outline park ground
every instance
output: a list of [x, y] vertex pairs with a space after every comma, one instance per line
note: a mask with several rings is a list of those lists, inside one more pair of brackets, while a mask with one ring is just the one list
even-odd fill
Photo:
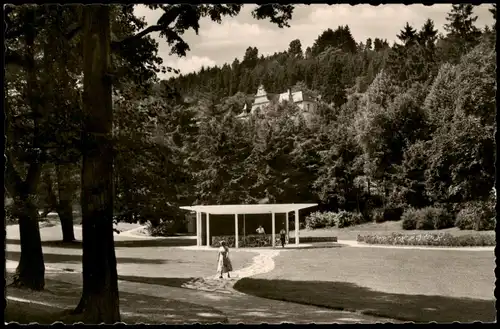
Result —
[[[195, 242], [191, 237], [163, 238], [155, 239], [135, 236], [127, 232], [136, 232], [137, 224], [119, 224], [120, 234], [115, 234], [122, 321], [128, 323], [211, 323], [215, 322], [238, 323], [278, 323], [283, 322], [306, 323], [366, 323], [412, 321], [416, 322], [495, 321], [495, 308], [493, 290], [495, 284], [493, 248], [473, 250], [454, 249], [430, 250], [391, 248], [357, 248], [341, 242], [355, 240], [358, 234], [390, 234], [397, 229], [396, 223], [370, 224], [352, 228], [306, 231], [300, 231], [301, 236], [338, 236], [339, 243], [326, 248], [272, 250], [263, 248], [232, 250], [231, 255], [236, 272], [233, 279], [218, 280], [214, 276], [216, 252], [192, 247]], [[61, 227], [49, 225], [41, 229], [46, 267], [47, 291], [37, 293], [8, 287], [6, 321], [51, 323], [56, 320], [75, 321], [67, 313], [68, 309], [77, 305], [81, 290], [81, 245], [77, 243], [65, 245], [57, 241], [61, 239]], [[7, 226], [7, 269], [10, 273], [14, 270], [20, 255], [18, 226]], [[81, 240], [81, 226], [75, 225], [76, 238]], [[258, 269], [251, 273], [245, 269]]]

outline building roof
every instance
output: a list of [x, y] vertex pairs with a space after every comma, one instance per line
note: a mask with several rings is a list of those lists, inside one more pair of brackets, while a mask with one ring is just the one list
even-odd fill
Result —
[[[302, 91], [292, 92], [292, 98], [294, 103], [303, 101], [303, 95]], [[289, 92], [286, 92], [279, 94], [279, 102], [286, 101], [284, 100], [289, 101]]]
[[198, 212], [202, 212], [212, 214], [222, 215], [227, 214], [255, 214], [278, 213], [285, 213], [317, 206], [317, 204], [313, 203], [306, 204], [255, 204], [233, 205], [208, 205], [186, 206], [180, 207], [180, 209]]

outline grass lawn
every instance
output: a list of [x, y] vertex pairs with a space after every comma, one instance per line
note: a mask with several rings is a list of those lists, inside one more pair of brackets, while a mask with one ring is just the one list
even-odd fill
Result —
[[239, 291], [261, 297], [278, 300], [288, 301], [310, 305], [326, 307], [337, 310], [357, 312], [368, 315], [391, 318], [396, 320], [423, 323], [434, 321], [441, 323], [450, 323], [455, 321], [466, 322], [480, 321], [485, 322], [495, 322], [496, 311], [494, 301], [467, 299], [460, 299], [440, 296], [408, 295], [383, 293], [375, 291], [346, 282], [298, 281], [253, 279], [245, 278], [236, 283], [235, 288]]
[[[176, 248], [160, 247], [143, 247], [139, 248], [127, 247], [117, 247], [116, 250], [118, 273], [121, 275], [147, 277], [160, 277], [183, 278], [203, 277], [215, 275], [217, 251], [196, 251], [184, 250]], [[81, 271], [82, 250], [73, 248], [66, 249], [62, 248], [43, 246], [45, 265], [75, 271]], [[253, 252], [239, 251], [231, 252], [232, 263], [235, 270], [249, 266], [252, 262], [253, 257], [257, 254]], [[8, 245], [6, 252], [6, 259], [13, 261], [19, 261], [20, 257], [20, 246], [16, 245]]]
[[[438, 230], [403, 230], [401, 226], [403, 221], [387, 221], [389, 222], [377, 223], [373, 222], [339, 229], [340, 228], [329, 228], [309, 230], [306, 229], [300, 230], [300, 237], [321, 237], [336, 236], [340, 240], [356, 240], [358, 235], [371, 235], [375, 234], [382, 235], [387, 235], [393, 233], [410, 234], [433, 233], [449, 233], [455, 236], [458, 236], [472, 234], [495, 234], [495, 230], [487, 231], [459, 230], [458, 228], [453, 228]], [[294, 236], [294, 231], [290, 231], [290, 236]]]
[[[35, 322], [42, 324], [51, 324], [56, 321], [60, 321], [69, 324], [81, 321], [87, 323], [81, 315], [73, 315], [69, 312], [77, 305], [81, 294], [81, 286], [65, 282], [50, 280], [46, 280], [46, 290], [42, 292], [32, 292], [28, 290], [7, 287], [7, 296], [29, 300], [29, 302], [7, 299], [7, 306], [4, 313], [6, 322], [16, 322], [25, 324]], [[145, 295], [120, 292], [120, 299], [121, 321], [131, 324], [138, 323], [158, 324], [165, 323], [172, 324], [195, 323], [208, 323], [225, 322], [226, 318], [221, 312], [213, 308], [190, 303]]]
[[354, 310], [368, 314], [380, 316], [406, 321], [424, 322], [481, 321], [487, 322], [495, 320], [495, 298], [493, 292], [495, 281], [495, 261], [493, 252], [479, 251], [461, 251], [380, 249], [344, 247], [327, 249], [293, 250], [281, 253], [275, 260], [276, 264], [274, 271], [251, 278], [246, 278], [237, 282], [234, 288], [243, 292], [262, 297], [327, 307], [342, 310]]

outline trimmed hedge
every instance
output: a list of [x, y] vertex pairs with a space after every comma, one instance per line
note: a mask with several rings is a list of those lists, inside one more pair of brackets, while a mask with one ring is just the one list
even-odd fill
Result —
[[461, 236], [454, 236], [448, 233], [436, 233], [414, 234], [410, 235], [394, 233], [390, 235], [365, 235], [367, 236], [358, 235], [357, 241], [369, 244], [394, 245], [409, 245], [432, 246], [454, 247], [477, 246], [496, 246], [496, 238], [494, 235], [484, 234], [473, 234]]

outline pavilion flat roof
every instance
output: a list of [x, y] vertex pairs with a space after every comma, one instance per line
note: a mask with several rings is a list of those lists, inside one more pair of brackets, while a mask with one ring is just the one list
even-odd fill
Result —
[[313, 203], [309, 203], [305, 204], [257, 204], [235, 205], [206, 205], [188, 206], [184, 206], [180, 207], [180, 209], [192, 211], [197, 212], [202, 212], [212, 214], [222, 215], [227, 214], [254, 214], [277, 213], [285, 213], [317, 206], [317, 204]]

